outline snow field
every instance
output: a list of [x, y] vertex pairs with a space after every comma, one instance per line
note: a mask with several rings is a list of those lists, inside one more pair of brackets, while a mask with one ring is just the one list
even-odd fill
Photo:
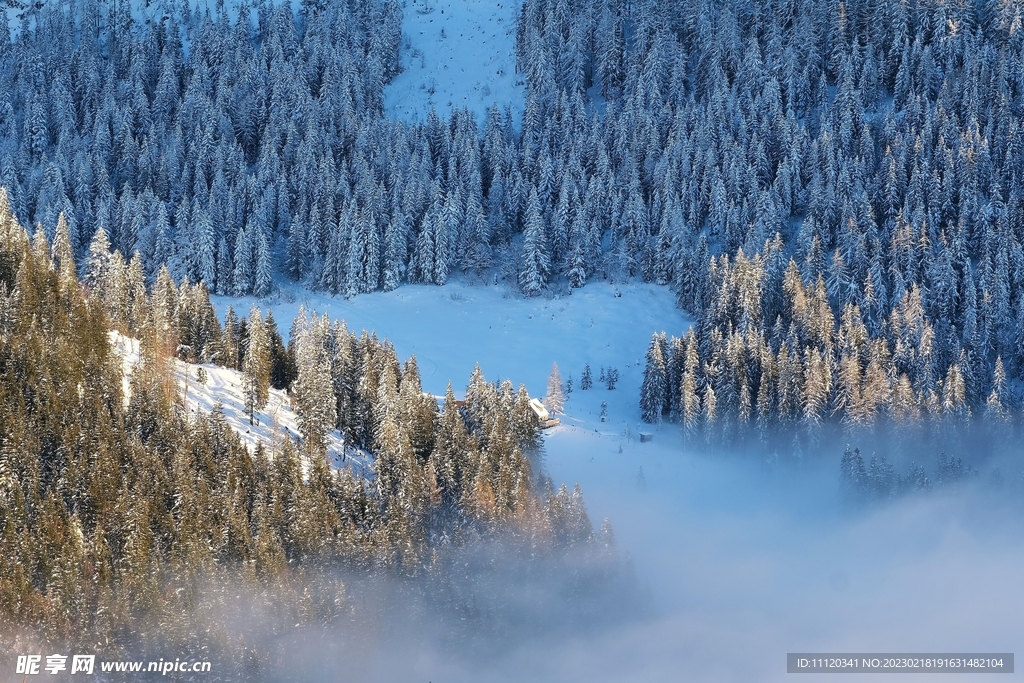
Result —
[[[442, 396], [450, 381], [457, 396], [462, 396], [475, 365], [479, 364], [487, 380], [509, 379], [517, 386], [523, 382], [532, 396], [543, 397], [552, 363], [557, 363], [564, 382], [572, 374], [575, 389], [565, 407], [570, 414], [580, 395], [575, 391], [585, 362], [591, 365], [595, 386], [589, 393], [609, 402], [609, 409], [622, 419], [639, 420], [637, 398], [643, 374], [643, 361], [653, 331], [684, 333], [690, 322], [675, 306], [673, 296], [667, 288], [654, 285], [592, 283], [568, 295], [528, 299], [503, 285], [477, 287], [457, 280], [440, 287], [429, 285], [405, 285], [393, 291], [365, 294], [348, 300], [302, 289], [286, 289], [273, 300], [212, 296], [211, 301], [222, 320], [229, 304], [244, 318], [254, 303], [265, 312], [270, 309], [286, 342], [291, 323], [302, 305], [308, 312], [327, 313], [332, 320], [345, 320], [350, 331], [358, 335], [363, 329], [393, 341], [399, 360], [416, 355], [424, 391]], [[615, 391], [597, 390], [600, 366], [617, 366], [621, 378]], [[594, 405], [579, 401], [596, 415], [600, 399]]]
[[[300, 306], [344, 322], [357, 335], [364, 329], [393, 342], [400, 362], [415, 354], [424, 391], [442, 398], [449, 382], [460, 399], [476, 364], [490, 382], [508, 378], [514, 385], [525, 384], [532, 397], [543, 398], [552, 366], [557, 362], [564, 386], [572, 377], [573, 389], [566, 400], [561, 426], [544, 431], [547, 444], [546, 466], [555, 482], [581, 483], [595, 523], [607, 516], [615, 519], [618, 500], [604, 500], [596, 489], [615, 490], [623, 480], [634, 482], [644, 455], [656, 454], [655, 462], [644, 467], [650, 477], [657, 476], [658, 463], [674, 463], [685, 448], [677, 424], [645, 425], [640, 421], [638, 399], [647, 348], [653, 331], [682, 334], [692, 322], [676, 306], [670, 289], [656, 285], [591, 283], [567, 296], [528, 299], [504, 286], [473, 286], [455, 279], [443, 287], [407, 284], [393, 291], [366, 294], [348, 300], [302, 289], [284, 289], [277, 300], [261, 301], [250, 298], [210, 297], [221, 320], [230, 304], [239, 316], [246, 316], [253, 304], [272, 312], [282, 335], [286, 337]], [[612, 392], [599, 382], [601, 367], [619, 370], [619, 381]], [[579, 390], [580, 375], [586, 363], [591, 367], [594, 385], [588, 392]], [[654, 442], [639, 444], [637, 434], [642, 430], [654, 433]], [[607, 421], [600, 421], [601, 402], [607, 402]]]
[[522, 78], [515, 71], [515, 25], [521, 3], [517, 0], [404, 0], [403, 5], [403, 44], [401, 57], [403, 70], [384, 90], [385, 108], [399, 119], [412, 123], [425, 121], [431, 107], [446, 118], [452, 109], [467, 108], [476, 115], [478, 123], [482, 125], [487, 110], [496, 103], [501, 110], [509, 105], [516, 120], [520, 120], [524, 105]]

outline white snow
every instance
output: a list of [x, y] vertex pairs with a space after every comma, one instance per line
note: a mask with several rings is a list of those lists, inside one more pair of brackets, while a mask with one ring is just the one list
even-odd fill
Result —
[[[504, 286], [473, 286], [455, 280], [442, 287], [426, 285], [405, 285], [391, 292], [379, 292], [346, 299], [303, 290], [286, 290], [279, 300], [266, 302], [247, 298], [211, 297], [221, 320], [229, 304], [244, 318], [254, 302], [264, 311], [272, 310], [280, 332], [285, 338], [301, 304], [310, 312], [327, 313], [332, 320], [345, 320], [350, 331], [358, 335], [364, 329], [393, 342], [400, 360], [416, 355], [424, 390], [442, 396], [449, 381], [457, 395], [461, 397], [475, 365], [479, 364], [488, 380], [509, 379], [517, 386], [524, 382], [532, 396], [544, 396], [552, 363], [557, 363], [564, 382], [571, 375], [576, 386], [585, 363], [590, 363], [596, 385], [601, 366], [616, 366], [621, 378], [615, 391], [591, 391], [609, 402], [609, 410], [629, 419], [639, 419], [637, 400], [647, 348], [652, 332], [663, 331], [680, 335], [690, 324], [684, 313], [675, 307], [672, 292], [657, 285], [592, 283], [570, 295], [529, 299]], [[600, 401], [582, 401], [574, 390], [566, 409], [595, 410]]]
[[403, 4], [403, 42], [401, 58], [404, 70], [384, 89], [385, 108], [398, 118], [411, 123], [424, 121], [432, 106], [444, 117], [453, 109], [467, 108], [476, 114], [478, 123], [483, 124], [486, 111], [496, 103], [501, 111], [508, 105], [517, 121], [521, 119], [524, 99], [522, 77], [515, 72], [515, 25], [521, 5], [520, 0], [406, 0]]
[[[254, 451], [260, 441], [269, 449], [282, 443], [285, 437], [294, 441], [300, 438], [297, 417], [286, 392], [271, 388], [267, 407], [254, 413], [254, 424], [250, 425], [242, 388], [242, 373], [212, 364], [192, 364], [174, 360], [174, 373], [182, 396], [189, 411], [210, 413], [219, 402], [227, 422], [239, 435], [248, 448]], [[334, 467], [350, 467], [356, 474], [367, 477], [371, 476], [370, 463], [372, 458], [364, 452], [351, 447], [345, 448], [344, 439], [335, 431], [328, 434], [327, 457]], [[114, 350], [123, 358], [125, 398], [130, 399], [130, 375], [140, 360], [139, 341], [112, 331], [110, 335]], [[197, 371], [201, 367], [207, 375], [204, 385], [197, 381]]]

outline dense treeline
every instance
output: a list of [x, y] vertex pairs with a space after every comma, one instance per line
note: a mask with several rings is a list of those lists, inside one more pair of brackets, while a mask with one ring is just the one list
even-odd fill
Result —
[[[324, 397], [295, 388], [307, 422], [330, 412], [330, 429], [340, 426], [376, 454], [374, 479], [368, 481], [328, 466], [312, 426], [302, 442], [248, 451], [218, 409], [207, 415], [186, 414], [166, 358], [173, 353], [205, 353], [203, 343], [179, 344], [198, 318], [210, 322], [207, 345], [225, 354], [232, 328], [221, 329], [214, 317], [194, 315], [195, 285], [176, 288], [165, 274], [123, 308], [78, 281], [66, 222], [61, 221], [52, 246], [40, 230], [31, 239], [14, 218], [0, 191], [0, 637], [4, 642], [70, 644], [108, 655], [173, 645], [175, 652], [224, 656], [220, 664], [257, 672], [263, 654], [225, 614], [241, 610], [265, 637], [304, 624], [328, 624], [349, 610], [339, 571], [383, 572], [404, 577], [430, 573], [453, 550], [480, 538], [505, 538], [539, 558], [562, 548], [588, 546], [594, 537], [579, 492], [555, 491], [536, 471], [537, 422], [524, 420], [523, 393], [486, 383], [477, 371], [461, 406], [449, 392], [442, 410], [420, 390], [414, 360], [400, 367], [389, 344], [364, 335], [360, 340], [322, 319], [297, 321], [297, 386], [308, 380], [307, 357], [338, 364], [339, 373], [312, 368], [327, 384]], [[122, 362], [110, 345], [111, 318], [141, 338], [142, 358], [124, 392]], [[249, 358], [257, 341], [269, 347], [269, 336], [251, 333], [266, 322], [249, 323], [243, 356]], [[223, 356], [239, 364], [237, 350]], [[338, 405], [344, 422], [332, 421]]]
[[[960, 486], [978, 477], [978, 470], [963, 462], [963, 458], [947, 456], [944, 452], [939, 454], [933, 476], [929, 477], [924, 467], [916, 462], [911, 463], [905, 475], [899, 474], [894, 466], [882, 455], [872, 454], [867, 464], [859, 449], [851, 449], [847, 446], [840, 462], [840, 483], [842, 492], [848, 501], [886, 500], [896, 498], [914, 492], [920, 493], [943, 488]], [[996, 468], [989, 479], [990, 486], [998, 488], [1002, 483], [1002, 475]]]
[[[649, 58], [663, 67], [639, 67], [634, 94], [663, 103], [632, 110], [661, 134], [653, 138], [639, 176], [653, 207], [660, 200], [678, 227], [671, 277], [682, 303], [697, 319], [692, 338], [653, 344], [642, 405], [646, 420], [674, 415], [688, 429], [711, 423], [729, 436], [756, 423], [762, 436], [794, 426], [813, 441], [822, 424], [839, 423], [848, 430], [881, 423], [963, 422], [982, 417], [999, 424], [1016, 415], [1020, 397], [1023, 272], [1020, 171], [1020, 8], [1008, 3], [915, 2], [800, 2], [783, 4], [731, 3], [636, 11], [633, 34], [651, 37]], [[665, 53], [675, 56], [678, 74], [689, 74], [682, 106], [671, 106], [674, 79], [662, 80]], [[642, 170], [656, 169], [645, 184]]]
[[[731, 441], [757, 435], [766, 443], [780, 436], [798, 436], [797, 444], [813, 445], [832, 431], [930, 433], [948, 438], [980, 423], [993, 436], [1015, 424], [1014, 398], [1001, 355], [996, 355], [991, 372], [973, 347], [954, 338], [947, 342], [957, 354], [951, 357], [925, 312], [920, 291], [916, 287], [906, 294], [873, 333], [857, 303], [847, 302], [836, 320], [826, 286], [820, 276], [814, 286], [806, 286], [794, 261], [782, 269], [778, 242], [751, 259], [740, 251], [733, 262], [725, 256], [711, 261], [710, 276], [718, 294], [684, 338], [655, 334], [648, 349], [640, 405], [644, 421], [678, 420], [688, 436], [702, 432], [709, 438]], [[779, 310], [772, 325], [767, 325], [759, 318], [763, 310]], [[779, 308], [770, 308], [760, 299], [777, 296]]]

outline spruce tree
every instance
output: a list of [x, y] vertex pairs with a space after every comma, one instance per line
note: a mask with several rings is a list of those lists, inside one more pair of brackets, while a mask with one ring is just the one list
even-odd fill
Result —
[[78, 279], [73, 248], [67, 221], [63, 213], [59, 213], [52, 249], [52, 257], [57, 269], [61, 286], [66, 288], [78, 285]]
[[552, 413], [559, 413], [563, 412], [564, 405], [566, 398], [557, 364], [553, 364], [552, 369], [547, 382], [547, 392], [544, 401], [544, 403]]
[[648, 350], [643, 380], [640, 392], [640, 402], [641, 416], [644, 422], [651, 423], [657, 423], [661, 421], [664, 406], [667, 404], [667, 393], [668, 387], [666, 363], [662, 354], [662, 348], [658, 335], [654, 334]]
[[266, 406], [269, 396], [271, 365], [271, 352], [269, 335], [260, 311], [257, 307], [253, 306], [250, 311], [248, 330], [248, 342], [242, 364], [244, 402], [251, 426], [254, 422], [254, 413]]
[[305, 319], [305, 311], [300, 311], [301, 320], [297, 320], [296, 358], [297, 374], [293, 390], [295, 396], [300, 432], [310, 455], [322, 454], [325, 450], [327, 433], [334, 427], [336, 419], [336, 406], [331, 378], [331, 362], [324, 345], [325, 337], [324, 322], [314, 315], [312, 321]]
[[269, 342], [270, 370], [270, 386], [276, 389], [284, 390], [290, 387], [296, 376], [296, 370], [293, 356], [284, 345], [274, 317], [272, 311], [268, 309], [265, 325]]
[[84, 266], [83, 273], [83, 283], [90, 289], [96, 289], [106, 280], [110, 257], [110, 245], [105, 229], [101, 226], [97, 230], [92, 239]]
[[272, 268], [270, 250], [265, 232], [261, 229], [257, 228], [254, 250], [254, 261], [253, 294], [258, 297], [264, 297], [271, 293], [272, 286]]
[[531, 192], [527, 210], [523, 247], [523, 265], [519, 275], [519, 281], [524, 295], [530, 297], [538, 295], [547, 286], [550, 264], [548, 241], [536, 189]]

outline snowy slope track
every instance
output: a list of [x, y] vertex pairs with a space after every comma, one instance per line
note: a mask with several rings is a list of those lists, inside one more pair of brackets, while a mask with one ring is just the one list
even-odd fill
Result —
[[[259, 442], [269, 449], [283, 442], [286, 437], [296, 441], [299, 437], [297, 416], [285, 391], [270, 388], [267, 406], [255, 414], [254, 424], [250, 426], [242, 389], [242, 374], [237, 371], [210, 364], [193, 364], [174, 360], [175, 375], [189, 411], [209, 413], [219, 404], [227, 422], [239, 435], [244, 443], [253, 451]], [[350, 467], [355, 474], [368, 478], [372, 476], [371, 457], [363, 451], [345, 447], [344, 440], [335, 430], [327, 435], [327, 455], [333, 467]], [[123, 360], [125, 397], [130, 397], [129, 378], [140, 358], [138, 340], [111, 331], [110, 336], [114, 350]], [[197, 378], [200, 367], [206, 372], [206, 382], [200, 385]]]
[[483, 124], [485, 112], [495, 104], [501, 109], [509, 106], [517, 122], [522, 116], [524, 98], [522, 80], [515, 72], [515, 26], [521, 3], [517, 0], [406, 0], [403, 4], [403, 22], [402, 71], [385, 89], [385, 108], [396, 117], [411, 123], [425, 121], [432, 106], [444, 117], [453, 109], [467, 108], [476, 115], [478, 123]]

